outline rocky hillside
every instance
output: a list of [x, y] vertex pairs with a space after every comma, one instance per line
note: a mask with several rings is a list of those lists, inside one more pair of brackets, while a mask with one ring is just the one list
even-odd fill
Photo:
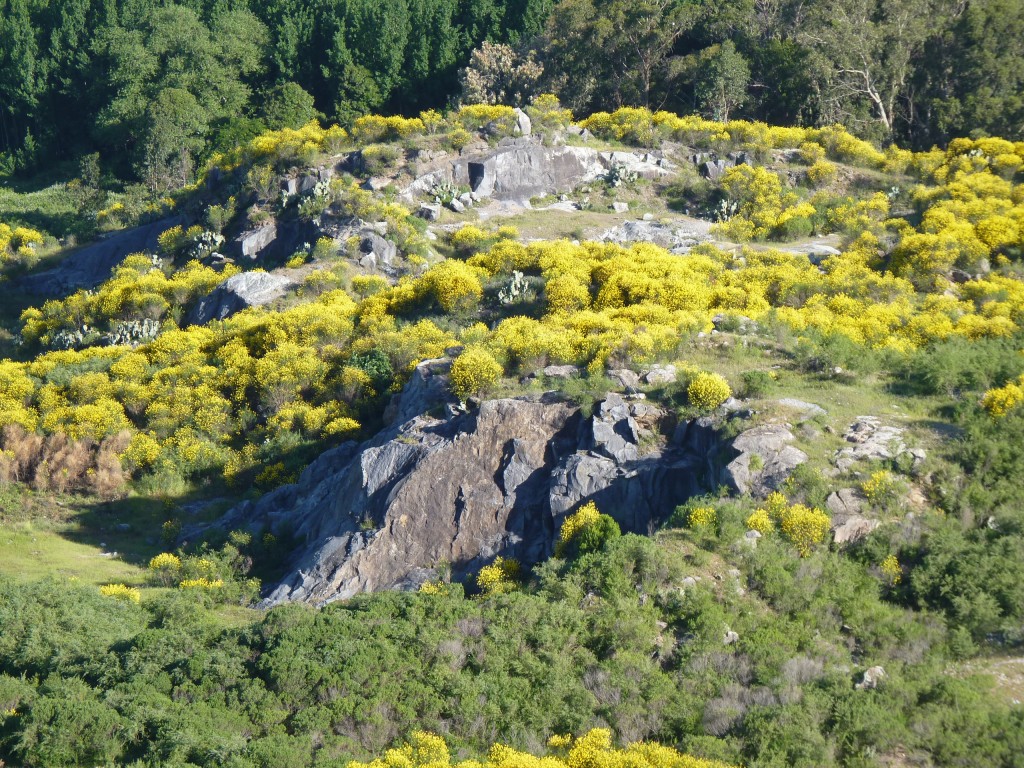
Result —
[[[103, 210], [106, 238], [62, 251], [24, 228], [1, 230], [0, 499], [0, 760], [13, 765], [332, 766], [382, 753], [396, 767], [449, 761], [440, 732], [459, 754], [523, 761], [522, 751], [633, 761], [761, 766], [1015, 765], [1020, 727], [1018, 660], [1022, 638], [1024, 339], [1022, 147], [996, 138], [965, 139], [926, 153], [877, 147], [837, 127], [789, 128], [625, 109], [576, 121], [550, 98], [523, 109], [485, 105], [414, 118], [366, 116], [345, 127], [270, 131], [212, 160], [195, 183], [136, 208]], [[613, 750], [608, 739], [677, 745]]]

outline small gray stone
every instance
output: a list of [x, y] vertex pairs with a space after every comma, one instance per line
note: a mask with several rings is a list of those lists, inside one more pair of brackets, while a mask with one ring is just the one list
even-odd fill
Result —
[[865, 670], [861, 681], [854, 686], [858, 690], [876, 689], [880, 682], [886, 677], [886, 673], [883, 667], [879, 666], [873, 666]]
[[532, 122], [527, 114], [517, 107], [514, 109], [515, 123], [513, 130], [513, 135], [517, 136], [526, 137], [530, 136], [532, 132]]
[[608, 377], [617, 382], [625, 389], [637, 389], [640, 384], [640, 376], [631, 369], [613, 369], [608, 371]]
[[677, 380], [677, 367], [671, 364], [667, 365], [655, 364], [641, 377], [643, 382], [649, 385], [661, 385], [673, 383]]
[[416, 215], [429, 221], [436, 221], [440, 218], [441, 212], [441, 207], [439, 204], [427, 203], [421, 203], [417, 211]]
[[548, 378], [563, 379], [568, 379], [579, 375], [580, 372], [578, 367], [571, 365], [551, 365], [546, 367], [542, 370], [542, 374]]
[[613, 210], [618, 213], [624, 213], [629, 211], [629, 205], [627, 202], [617, 201], [613, 201], [612, 206]]

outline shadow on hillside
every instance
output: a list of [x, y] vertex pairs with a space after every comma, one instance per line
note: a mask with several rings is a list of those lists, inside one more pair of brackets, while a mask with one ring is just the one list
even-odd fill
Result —
[[[208, 477], [197, 480], [196, 487], [178, 495], [131, 496], [109, 500], [80, 496], [68, 505], [75, 511], [67, 519], [71, 523], [62, 535], [71, 541], [93, 547], [107, 553], [116, 553], [121, 560], [144, 568], [155, 554], [174, 550], [178, 547], [177, 536], [181, 529], [216, 521], [229, 509], [245, 499], [255, 499], [270, 491], [272, 487], [258, 487], [250, 481], [237, 488], [228, 488], [218, 473], [211, 472]], [[282, 462], [296, 479], [305, 466], [334, 445], [315, 443], [275, 456], [273, 463]], [[200, 536], [189, 541], [188, 550], [200, 549], [205, 543], [214, 548], [224, 544], [229, 532], [213, 525]]]

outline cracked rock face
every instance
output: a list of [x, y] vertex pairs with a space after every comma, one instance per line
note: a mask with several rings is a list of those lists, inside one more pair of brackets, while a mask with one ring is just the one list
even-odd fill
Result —
[[[419, 415], [395, 424], [361, 446], [351, 442], [327, 452], [307, 468], [297, 484], [282, 487], [254, 502], [244, 502], [228, 512], [217, 525], [226, 529], [245, 528], [254, 532], [291, 533], [299, 543], [286, 576], [266, 596], [266, 606], [294, 600], [322, 604], [366, 591], [413, 588], [436, 576], [438, 565], [450, 565], [453, 579], [461, 579], [501, 554], [531, 564], [551, 555], [563, 518], [587, 499], [615, 518], [624, 530], [643, 533], [687, 498], [708, 489], [706, 452], [715, 448], [714, 432], [695, 424], [676, 428], [671, 439], [658, 440], [653, 430], [670, 431], [670, 418], [658, 408], [609, 395], [588, 420], [571, 404], [540, 398], [485, 401], [476, 411], [437, 418]], [[436, 360], [418, 387], [443, 374]]]
[[723, 481], [735, 488], [740, 493], [750, 493], [756, 497], [763, 498], [773, 491], [778, 490], [796, 467], [809, 459], [804, 452], [789, 444], [796, 438], [785, 425], [769, 424], [746, 430], [733, 441], [732, 448], [740, 453], [723, 469]]

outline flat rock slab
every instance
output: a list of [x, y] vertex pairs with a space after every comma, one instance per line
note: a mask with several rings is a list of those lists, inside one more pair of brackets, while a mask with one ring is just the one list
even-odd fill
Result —
[[908, 451], [903, 439], [904, 429], [884, 424], [875, 416], [859, 416], [843, 436], [850, 445], [839, 450], [834, 459], [835, 466], [841, 471], [848, 471], [859, 461], [890, 460]]
[[183, 217], [173, 217], [115, 233], [97, 242], [85, 246], [67, 255], [57, 267], [32, 275], [24, 276], [18, 283], [19, 288], [29, 294], [50, 297], [63, 297], [79, 289], [95, 287], [109, 278], [113, 270], [130, 254], [142, 252], [156, 252], [158, 244], [158, 237], [166, 231], [184, 221]]
[[230, 277], [220, 284], [208, 295], [200, 299], [186, 317], [186, 325], [202, 325], [215, 320], [223, 320], [247, 308], [265, 305], [279, 298], [296, 285], [293, 281], [285, 277], [264, 272], [245, 272]]

